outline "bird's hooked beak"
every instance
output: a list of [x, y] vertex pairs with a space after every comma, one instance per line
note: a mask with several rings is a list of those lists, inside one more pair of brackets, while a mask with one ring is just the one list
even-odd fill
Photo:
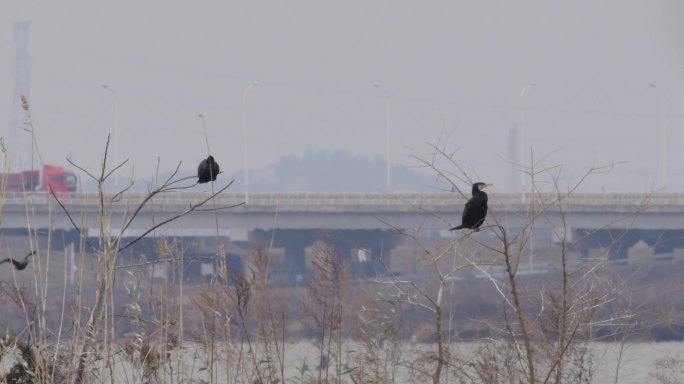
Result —
[[478, 186], [480, 191], [481, 190], [482, 190], [489, 187], [493, 186], [493, 184], [489, 184], [483, 183]]

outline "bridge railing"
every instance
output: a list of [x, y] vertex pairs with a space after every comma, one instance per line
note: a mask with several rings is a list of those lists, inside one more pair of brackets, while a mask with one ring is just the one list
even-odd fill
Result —
[[[249, 200], [249, 206], [322, 206], [327, 205], [350, 206], [462, 206], [466, 200], [454, 193], [252, 193]], [[669, 193], [665, 194], [609, 193], [576, 193], [567, 198], [563, 198], [563, 203], [569, 206], [642, 206], [651, 208], [661, 206], [669, 207], [684, 206], [684, 194]], [[185, 205], [200, 201], [208, 196], [206, 192], [174, 192], [157, 195], [153, 200], [154, 204]], [[4, 196], [4, 204], [24, 205], [28, 203], [41, 204], [53, 199], [49, 193], [41, 192], [22, 193], [18, 192], [6, 192]], [[495, 206], [518, 206], [528, 204], [532, 196], [518, 193], [490, 193], [490, 205]], [[98, 193], [67, 193], [58, 196], [63, 204], [73, 206], [98, 204]], [[222, 205], [236, 205], [244, 202], [244, 195], [240, 193], [224, 193], [216, 197], [216, 203]], [[143, 193], [127, 193], [120, 202], [130, 205], [140, 203], [147, 194]], [[556, 199], [557, 194], [541, 194], [533, 198], [549, 201]], [[109, 194], [105, 199], [110, 200], [113, 195]]]

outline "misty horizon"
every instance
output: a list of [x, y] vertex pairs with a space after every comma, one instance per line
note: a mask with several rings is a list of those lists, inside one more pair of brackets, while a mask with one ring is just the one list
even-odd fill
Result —
[[[569, 185], [592, 167], [612, 166], [611, 170], [588, 179], [581, 191], [634, 192], [684, 192], [684, 179], [678, 177], [678, 164], [684, 160], [675, 143], [684, 141], [684, 51], [681, 41], [684, 31], [679, 19], [684, 7], [675, 1], [552, 4], [534, 1], [498, 5], [466, 2], [301, 4], [222, 4], [169, 2], [162, 11], [152, 4], [126, 3], [96, 5], [78, 0], [66, 6], [10, 1], [0, 18], [0, 78], [5, 89], [0, 94], [0, 120], [12, 160], [27, 164], [31, 155], [30, 136], [22, 130], [23, 112], [16, 110], [17, 66], [29, 70], [27, 90], [35, 132], [36, 150], [45, 163], [68, 166], [65, 159], [97, 167], [103, 155], [107, 134], [112, 133], [111, 159], [130, 159], [119, 175], [152, 178], [158, 166], [168, 172], [180, 162], [191, 171], [207, 153], [203, 128], [205, 123], [211, 151], [227, 176], [243, 172], [244, 130], [246, 134], [248, 168], [254, 173], [275, 166], [284, 156], [304, 156], [307, 151], [345, 151], [358, 158], [386, 159], [389, 140], [391, 166], [412, 168], [419, 165], [412, 156], [430, 153], [427, 144], [445, 143], [456, 159], [473, 177], [494, 183], [501, 192], [521, 190], [511, 153], [521, 154], [520, 140], [509, 133], [515, 127], [524, 127], [526, 165], [531, 150], [544, 167], [563, 165], [562, 182]], [[30, 21], [27, 49], [28, 63], [18, 64], [15, 22]]]

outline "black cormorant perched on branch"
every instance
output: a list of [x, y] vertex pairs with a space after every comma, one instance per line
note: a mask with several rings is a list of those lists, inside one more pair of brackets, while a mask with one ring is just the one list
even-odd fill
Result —
[[452, 228], [449, 230], [455, 230], [467, 228], [475, 231], [479, 231], [479, 227], [483, 224], [487, 213], [487, 209], [488, 195], [482, 190], [491, 185], [480, 182], [472, 184], [472, 198], [467, 201], [464, 208], [462, 216], [462, 224]]
[[198, 168], [198, 183], [206, 183], [211, 181], [215, 181], [220, 171], [218, 163], [214, 159], [211, 155], [206, 159], [202, 160]]
[[11, 262], [17, 271], [18, 270], [22, 270], [26, 268], [29, 262], [29, 258], [37, 252], [33, 251], [29, 253], [24, 257], [23, 261], [18, 261], [10, 257], [0, 261], [0, 265], [7, 262]]

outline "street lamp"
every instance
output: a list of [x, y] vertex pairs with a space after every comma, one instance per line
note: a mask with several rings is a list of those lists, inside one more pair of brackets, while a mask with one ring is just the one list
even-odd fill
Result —
[[389, 92], [378, 84], [375, 84], [374, 87], [379, 90], [383, 92], [385, 97], [385, 111], [386, 149], [385, 147], [386, 155], [386, 187], [388, 192], [391, 191], [391, 151], [390, 138], [391, 134], [390, 119], [390, 101]]
[[246, 104], [248, 92], [259, 83], [257, 81], [253, 81], [245, 87], [242, 93], [242, 122], [243, 156], [244, 178], [244, 184], [245, 204], [249, 204], [249, 192], [248, 169], [248, 157], [247, 134], [247, 115]]
[[660, 89], [654, 84], [650, 84], [650, 88], [651, 87], [661, 95], [661, 101], [662, 105], [661, 116], [662, 143], [661, 154], [661, 189], [664, 193], [666, 191], [667, 171], [667, 119], [669, 99], [669, 94], [664, 91]]
[[[115, 152], [115, 167], [119, 167], [119, 115], [118, 96], [116, 91], [112, 88], [107, 85], [102, 85], [101, 87], [106, 90], [110, 92], [113, 96], [114, 103], [115, 123], [115, 138], [114, 142]], [[115, 187], [119, 187], [119, 174], [118, 170], [114, 172], [115, 183]]]
[[[528, 90], [537, 85], [534, 82], [527, 85], [521, 90], [520, 95], [520, 155], [520, 167], [524, 166], [525, 162], [525, 155], [526, 151], [525, 147], [526, 143], [525, 138], [525, 130], [526, 126], [525, 115], [525, 96]], [[525, 188], [525, 178], [526, 176], [524, 172], [521, 172], [521, 189], [523, 200], [524, 202]]]
[[[526, 143], [525, 138], [526, 118], [525, 114], [526, 110], [525, 103], [525, 98], [527, 91], [536, 86], [534, 82], [524, 86], [520, 93], [520, 135], [521, 137], [520, 160], [521, 167], [524, 167], [526, 155], [525, 156], [526, 151], [525, 147]], [[534, 252], [533, 229], [533, 221], [529, 228], [529, 271], [532, 272], [534, 268]], [[525, 194], [526, 190], [525, 185], [526, 176], [525, 172], [521, 172], [521, 202], [525, 203]], [[533, 200], [534, 198], [534, 194], [532, 190], [533, 186], [530, 187], [530, 195]], [[532, 199], [532, 204], [529, 205], [534, 209], [534, 202]], [[530, 171], [532, 171], [533, 164], [530, 164]]]

